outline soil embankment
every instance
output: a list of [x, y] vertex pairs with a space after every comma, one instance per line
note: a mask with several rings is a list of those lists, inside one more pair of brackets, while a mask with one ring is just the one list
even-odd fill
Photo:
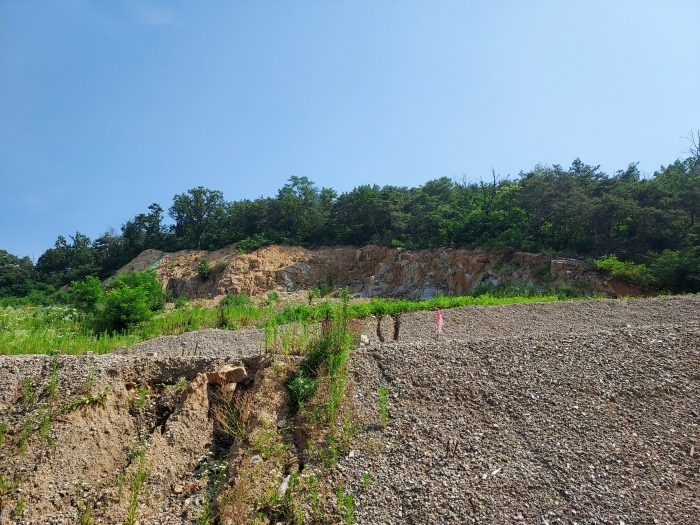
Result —
[[[700, 296], [628, 300], [605, 300], [463, 308], [444, 311], [445, 331], [436, 341], [433, 311], [367, 321], [364, 333], [369, 341], [355, 351], [351, 362], [355, 411], [361, 426], [350, 453], [339, 460], [333, 480], [355, 495], [355, 518], [362, 524], [503, 523], [697, 523], [700, 504]], [[201, 472], [211, 459], [225, 459], [234, 444], [217, 432], [211, 409], [220, 391], [203, 375], [227, 365], [246, 369], [231, 388], [254, 391], [270, 360], [260, 357], [265, 334], [258, 330], [231, 332], [209, 330], [149, 341], [119, 354], [100, 356], [9, 356], [0, 358], [0, 418], [7, 426], [0, 454], [10, 486], [3, 495], [0, 523], [74, 523], [90, 504], [93, 523], [124, 523], [131, 509], [140, 524], [194, 524], [206, 505], [206, 481]], [[379, 426], [378, 387], [389, 390], [388, 425]], [[145, 486], [134, 503], [130, 496], [141, 471]], [[52, 424], [44, 433], [40, 424], [46, 410], [55, 410]], [[294, 425], [293, 414], [277, 414], [286, 427]], [[271, 473], [274, 483], [281, 483], [286, 472]], [[26, 420], [36, 429], [24, 436]]]

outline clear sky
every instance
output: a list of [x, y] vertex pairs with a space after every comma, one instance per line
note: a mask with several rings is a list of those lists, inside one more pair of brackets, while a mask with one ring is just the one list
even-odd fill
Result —
[[319, 185], [345, 192], [360, 184], [415, 186], [443, 176], [473, 180], [490, 177], [491, 169], [504, 176], [532, 169], [537, 163], [569, 166], [576, 157], [611, 174], [635, 161], [646, 175], [682, 156], [690, 143], [683, 137], [700, 126], [700, 4], [699, 0], [433, 1], [164, 1], [0, 0], [0, 249], [37, 258], [61, 235], [68, 237], [78, 231], [94, 239], [111, 227], [117, 228], [155, 201], [168, 210], [174, 195], [200, 185], [222, 191], [227, 200], [273, 196], [291, 175], [306, 176]]

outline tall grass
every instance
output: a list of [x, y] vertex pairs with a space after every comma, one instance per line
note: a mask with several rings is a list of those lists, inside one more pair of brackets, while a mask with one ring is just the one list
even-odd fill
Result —
[[31, 354], [47, 354], [57, 350], [64, 354], [79, 354], [89, 351], [97, 353], [105, 353], [117, 348], [131, 346], [142, 341], [165, 335], [177, 335], [206, 328], [239, 328], [249, 325], [264, 315], [264, 311], [253, 306], [227, 307], [216, 309], [206, 309], [196, 305], [191, 308], [178, 309], [161, 312], [149, 320], [124, 332], [116, 332], [112, 334], [93, 332], [89, 317], [71, 307], [63, 306], [12, 308], [12, 307], [0, 308], [0, 355]]
[[[569, 289], [551, 291], [542, 293], [532, 288], [504, 288], [494, 287], [490, 289], [485, 289], [479, 295], [451, 296], [439, 296], [426, 300], [391, 299], [377, 298], [367, 302], [356, 302], [348, 306], [348, 318], [361, 318], [373, 316], [395, 315], [406, 312], [413, 312], [438, 308], [442, 309], [469, 306], [488, 306], [521, 303], [544, 302], [553, 302], [563, 300], [581, 299], [584, 297], [572, 297]], [[331, 302], [326, 302], [311, 306], [301, 305], [294, 307], [287, 307], [280, 312], [268, 318], [266, 325], [279, 325], [293, 323], [308, 323], [317, 322], [325, 318], [327, 314], [334, 318], [337, 310]]]
[[[266, 330], [266, 350], [272, 353], [304, 353], [307, 346], [315, 339], [317, 327], [312, 325], [329, 316], [335, 320], [339, 313], [338, 305], [329, 300], [313, 306], [287, 307], [274, 314], [271, 307], [262, 309], [241, 298], [225, 302], [217, 308], [203, 308], [198, 305], [160, 312], [148, 320], [123, 332], [107, 333], [94, 333], [89, 316], [69, 306], [29, 307], [20, 308], [0, 307], [0, 355], [29, 354], [47, 354], [57, 350], [64, 354], [80, 354], [86, 351], [105, 353], [117, 348], [132, 346], [142, 341], [165, 335], [175, 335], [207, 328], [237, 329], [251, 325], [265, 315], [269, 314], [264, 326]], [[348, 319], [388, 315], [432, 309], [438, 307], [443, 309], [466, 306], [558, 301], [572, 298], [570, 290], [562, 289], [543, 293], [531, 287], [484, 287], [471, 296], [439, 296], [429, 300], [415, 301], [404, 299], [374, 299], [368, 302], [357, 302], [347, 305]], [[282, 325], [297, 325], [293, 328], [283, 328]]]

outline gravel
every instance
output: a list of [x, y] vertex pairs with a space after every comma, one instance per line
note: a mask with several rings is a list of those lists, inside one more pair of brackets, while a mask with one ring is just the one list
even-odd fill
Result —
[[[489, 523], [584, 524], [697, 523], [700, 516], [700, 403], [700, 327], [696, 297], [676, 297], [639, 301], [598, 301], [459, 309], [445, 312], [445, 335], [435, 342], [433, 313], [402, 315], [400, 340], [359, 348], [351, 364], [355, 381], [355, 406], [366, 430], [356, 438], [355, 450], [338, 464], [334, 482], [345, 486], [356, 496], [358, 524]], [[380, 429], [377, 390], [382, 385], [389, 391], [389, 425]], [[407, 333], [425, 336], [403, 340]]]

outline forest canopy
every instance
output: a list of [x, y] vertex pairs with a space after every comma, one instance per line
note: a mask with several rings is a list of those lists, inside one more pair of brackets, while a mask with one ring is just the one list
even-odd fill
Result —
[[642, 177], [635, 163], [610, 176], [576, 158], [568, 170], [560, 166], [538, 166], [511, 179], [495, 176], [477, 182], [457, 181], [444, 177], [415, 188], [395, 186], [362, 185], [340, 195], [331, 188], [318, 188], [309, 178], [293, 176], [273, 197], [227, 201], [222, 192], [198, 186], [175, 196], [167, 212], [156, 202], [145, 211], [126, 221], [117, 232], [113, 229], [93, 240], [82, 234], [58, 238], [54, 246], [41, 255], [35, 265], [0, 249], [0, 298], [31, 298], [34, 303], [50, 301], [60, 287], [91, 275], [104, 280], [146, 248], [174, 251], [182, 249], [216, 249], [232, 245], [244, 252], [272, 243], [307, 246], [376, 244], [413, 249], [439, 247], [464, 247], [505, 248], [601, 258], [601, 270], [628, 275], [645, 274], [667, 291], [700, 292], [700, 151], [691, 148], [689, 157], [662, 167], [650, 177]]

